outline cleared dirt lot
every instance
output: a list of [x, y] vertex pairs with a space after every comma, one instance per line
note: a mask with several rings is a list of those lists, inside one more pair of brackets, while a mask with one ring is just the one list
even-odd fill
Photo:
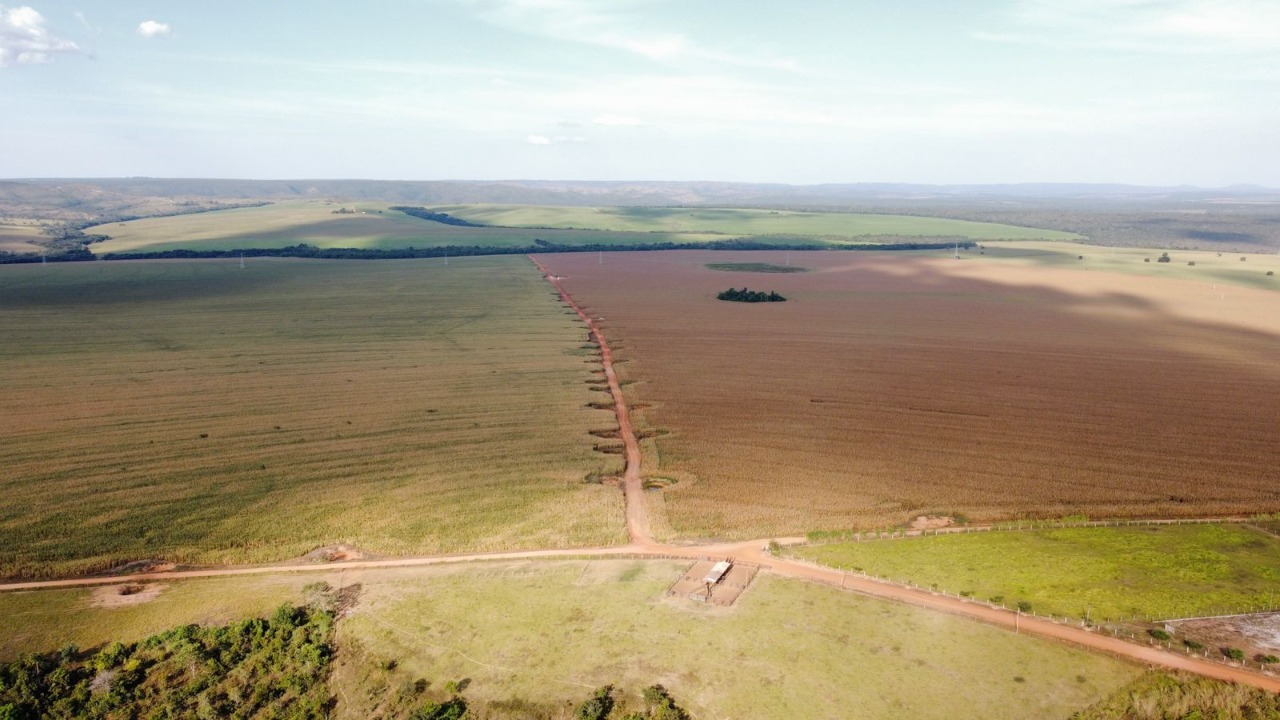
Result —
[[[667, 520], [685, 537], [740, 536], [905, 522], [919, 514], [960, 514], [974, 521], [1024, 515], [1180, 515], [1253, 512], [1279, 508], [1280, 369], [1274, 361], [1280, 330], [1280, 294], [1190, 281], [1005, 264], [907, 253], [790, 253], [791, 262], [813, 271], [779, 276], [707, 270], [708, 262], [785, 262], [782, 253], [621, 253], [608, 256], [550, 255], [541, 257], [618, 345], [619, 367], [632, 402], [651, 403], [640, 423], [670, 433], [647, 442], [646, 473], [679, 480], [666, 494]], [[715, 301], [715, 294], [729, 286], [779, 291], [791, 301], [756, 305]]]

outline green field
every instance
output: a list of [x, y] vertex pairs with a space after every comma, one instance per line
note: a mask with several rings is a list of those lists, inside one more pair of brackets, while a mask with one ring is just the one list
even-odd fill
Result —
[[1080, 236], [1071, 233], [1006, 225], [929, 217], [874, 214], [797, 212], [752, 209], [621, 207], [576, 207], [509, 205], [453, 205], [432, 208], [473, 222], [513, 227], [550, 227], [642, 232], [713, 233], [745, 237], [796, 236], [828, 241], [853, 240], [870, 236], [937, 237], [960, 237], [978, 240], [1017, 239], [1078, 240]]
[[[95, 254], [160, 251], [178, 249], [203, 250], [227, 250], [251, 248], [280, 248], [304, 243], [321, 248], [361, 248], [372, 249], [425, 248], [445, 246], [523, 247], [534, 245], [535, 238], [563, 245], [616, 244], [642, 244], [666, 242], [695, 242], [722, 238], [712, 235], [693, 233], [585, 231], [581, 230], [534, 230], [523, 228], [478, 228], [449, 225], [417, 218], [391, 209], [387, 203], [334, 203], [315, 201], [285, 203], [183, 215], [150, 218], [90, 227], [85, 233], [108, 235], [112, 239], [89, 246]], [[350, 214], [333, 212], [344, 208], [355, 212]]]
[[619, 457], [597, 454], [590, 431], [615, 425], [611, 412], [585, 407], [600, 396], [586, 385], [594, 376], [585, 331], [525, 257], [374, 262], [251, 259], [243, 270], [235, 260], [171, 261], [0, 266], [0, 383], [6, 389], [0, 448], [0, 576], [44, 576], [89, 571], [145, 558], [195, 563], [245, 563], [297, 557], [320, 547], [344, 543], [381, 556], [452, 551], [597, 545], [623, 541], [620, 494], [615, 489], [582, 482], [589, 473], [619, 469]]
[[[460, 227], [412, 217], [381, 203], [337, 203], [308, 201], [137, 220], [89, 227], [85, 233], [108, 235], [111, 239], [89, 246], [96, 254], [174, 250], [228, 250], [248, 248], [279, 248], [304, 243], [323, 248], [393, 249], [450, 246], [531, 247], [537, 239], [561, 245], [636, 245], [717, 241], [743, 238], [765, 243], [866, 242], [875, 236], [928, 237], [963, 237], [978, 240], [1011, 239], [1071, 240], [1080, 237], [1069, 233], [947, 219], [905, 216], [778, 212], [759, 210], [703, 210], [660, 208], [582, 208], [474, 205], [433, 207], [461, 218], [496, 227]], [[355, 211], [351, 213], [334, 213], [340, 209]]]
[[1036, 613], [1106, 620], [1155, 617], [1159, 619], [1240, 612], [1280, 603], [1280, 538], [1244, 525], [1201, 525], [1197, 524], [986, 532], [879, 541], [853, 542], [797, 548], [794, 554], [819, 563], [937, 588], [952, 593], [970, 592], [979, 600], [1002, 596], [1005, 605], [1028, 601]]
[[1193, 280], [1212, 283], [1223, 283], [1263, 289], [1280, 290], [1280, 255], [1248, 253], [1219, 253], [1215, 251], [1195, 251], [1169, 250], [1170, 263], [1158, 262], [1162, 249], [1106, 247], [1061, 242], [994, 242], [981, 249], [963, 251], [964, 258], [1024, 265], [1054, 267]]

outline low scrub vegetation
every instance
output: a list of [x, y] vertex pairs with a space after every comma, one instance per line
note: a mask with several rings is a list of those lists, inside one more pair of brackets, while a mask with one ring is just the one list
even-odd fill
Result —
[[304, 607], [281, 606], [270, 618], [255, 618], [219, 627], [182, 626], [136, 643], [113, 642], [94, 652], [83, 652], [71, 645], [55, 653], [25, 656], [0, 666], [0, 718], [18, 720], [47, 717], [111, 718], [154, 717], [326, 718], [331, 704], [327, 681], [333, 648], [334, 617], [331, 612]]

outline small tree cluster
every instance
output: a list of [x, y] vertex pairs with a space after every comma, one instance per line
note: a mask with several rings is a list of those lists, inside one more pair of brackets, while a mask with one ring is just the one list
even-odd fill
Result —
[[717, 295], [717, 299], [727, 301], [755, 303], [762, 302], [781, 302], [787, 299], [775, 292], [753, 291], [745, 288], [739, 289], [731, 288], [722, 292]]

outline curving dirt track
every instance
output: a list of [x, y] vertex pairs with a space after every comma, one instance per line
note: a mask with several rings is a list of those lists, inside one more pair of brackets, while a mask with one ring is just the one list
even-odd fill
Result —
[[530, 258], [581, 318], [598, 340], [626, 449], [625, 491], [627, 527], [632, 542], [622, 547], [483, 553], [413, 558], [208, 569], [0, 584], [0, 592], [115, 584], [129, 582], [332, 570], [336, 567], [354, 569], [410, 567], [495, 560], [608, 556], [620, 555], [677, 558], [725, 558], [757, 564], [782, 577], [818, 582], [865, 595], [901, 602], [1124, 657], [1148, 665], [1184, 671], [1280, 693], [1280, 678], [1269, 676], [1099, 634], [1071, 625], [1065, 625], [915, 588], [905, 587], [825, 567], [774, 557], [767, 552], [768, 539], [736, 543], [689, 546], [662, 545], [652, 539], [642, 495], [639, 445], [613, 368], [610, 350], [596, 323], [570, 298], [556, 277], [550, 275], [536, 258]]

